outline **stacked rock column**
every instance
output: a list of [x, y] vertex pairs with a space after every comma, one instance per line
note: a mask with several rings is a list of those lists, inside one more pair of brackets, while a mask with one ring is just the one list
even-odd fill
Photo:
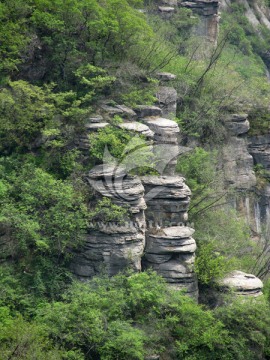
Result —
[[198, 298], [198, 289], [196, 276], [194, 270], [194, 265], [196, 245], [195, 241], [192, 237], [194, 230], [186, 225], [188, 218], [188, 208], [191, 194], [190, 190], [185, 183], [185, 179], [180, 176], [175, 176], [175, 170], [177, 159], [179, 152], [179, 128], [176, 122], [163, 117], [162, 111], [158, 112], [158, 108], [154, 108], [152, 113], [148, 108], [149, 113], [145, 113], [145, 108], [136, 110], [143, 123], [147, 125], [154, 133], [154, 151], [157, 161], [156, 167], [162, 175], [143, 176], [141, 179], [145, 189], [145, 199], [147, 204], [146, 215], [147, 228], [146, 237], [145, 255], [143, 261], [143, 268], [153, 268], [157, 273], [163, 277], [170, 286], [177, 290], [183, 289], [191, 296]]
[[99, 221], [96, 223], [90, 224], [84, 244], [75, 255], [72, 264], [72, 269], [77, 276], [82, 279], [88, 279], [104, 271], [110, 276], [112, 276], [128, 268], [138, 271], [141, 271], [141, 260], [145, 245], [145, 218], [144, 211], [146, 207], [143, 196], [145, 192], [139, 177], [127, 175], [124, 169], [106, 165], [100, 165], [93, 168], [88, 174], [87, 179], [91, 187], [96, 191], [95, 198], [99, 200], [102, 196], [111, 199], [113, 203], [127, 209], [129, 213], [129, 219], [124, 223], [104, 221]]

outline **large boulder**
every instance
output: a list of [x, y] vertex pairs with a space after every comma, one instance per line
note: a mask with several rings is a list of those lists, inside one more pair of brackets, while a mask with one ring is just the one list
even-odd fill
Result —
[[237, 295], [242, 296], [257, 297], [262, 295], [262, 291], [263, 285], [262, 281], [254, 275], [245, 273], [244, 272], [236, 270], [232, 272], [219, 282], [221, 289], [225, 290], [229, 290], [233, 291]]

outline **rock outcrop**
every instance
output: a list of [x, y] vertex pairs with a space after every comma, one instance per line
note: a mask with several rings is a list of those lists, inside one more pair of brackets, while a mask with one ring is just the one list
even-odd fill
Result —
[[[196, 245], [195, 241], [192, 237], [194, 230], [186, 225], [191, 192], [187, 186], [183, 177], [174, 175], [177, 158], [181, 149], [179, 145], [179, 128], [176, 122], [161, 115], [176, 110], [176, 91], [169, 87], [160, 87], [159, 92], [159, 101], [162, 108], [155, 106], [141, 105], [135, 108], [136, 117], [129, 111], [130, 116], [117, 126], [138, 135], [143, 135], [151, 145], [147, 145], [154, 157], [154, 169], [163, 175], [152, 175], [139, 177], [127, 175], [125, 168], [115, 165], [100, 165], [93, 168], [87, 176], [88, 184], [95, 192], [95, 202], [102, 197], [110, 198], [114, 204], [124, 207], [129, 211], [129, 219], [124, 223], [112, 223], [100, 220], [90, 224], [84, 245], [76, 253], [73, 261], [72, 268], [75, 274], [82, 279], [90, 278], [104, 270], [111, 276], [128, 267], [137, 271], [141, 270], [143, 252], [145, 256], [143, 262], [144, 268], [153, 268], [176, 290], [185, 289], [190, 296], [198, 298], [197, 280], [194, 271], [194, 264]], [[108, 125], [105, 111], [113, 117], [115, 113], [113, 108], [128, 112], [124, 107], [110, 106], [105, 104], [102, 108], [104, 117], [94, 116], [86, 126], [86, 131], [90, 133]], [[173, 75], [165, 74], [166, 81]]]
[[172, 119], [175, 118], [176, 114], [177, 102], [177, 93], [175, 89], [173, 87], [161, 86], [158, 90], [156, 96], [158, 100], [159, 106], [162, 110], [162, 115], [166, 118]]
[[262, 281], [254, 275], [245, 273], [241, 271], [234, 271], [219, 282], [219, 285], [222, 291], [230, 291], [234, 292], [238, 296], [253, 297], [257, 297], [262, 295], [262, 291], [263, 285]]
[[249, 144], [248, 148], [250, 153], [254, 159], [255, 164], [261, 164], [265, 170], [270, 171], [270, 134], [266, 134], [264, 135], [252, 136], [248, 138]]
[[196, 299], [198, 296], [197, 280], [194, 271], [194, 264], [196, 245], [195, 241], [192, 237], [194, 230], [186, 226], [185, 223], [188, 219], [188, 208], [191, 194], [190, 190], [185, 183], [185, 179], [180, 176], [174, 176], [176, 161], [179, 151], [178, 140], [179, 132], [179, 128], [176, 122], [167, 119], [156, 117], [144, 118], [143, 120], [155, 134], [154, 139], [156, 147], [156, 155], [162, 158], [164, 162], [162, 166], [163, 170], [163, 175], [157, 176], [145, 176], [141, 178], [146, 192], [145, 197], [147, 205], [146, 216], [148, 226], [147, 229], [145, 255], [143, 264], [145, 268], [152, 268], [166, 280], [166, 282], [176, 290], [185, 289], [188, 294]]
[[256, 185], [256, 178], [253, 167], [254, 165], [252, 156], [249, 153], [247, 149], [247, 141], [245, 138], [241, 138], [233, 136], [229, 140], [223, 150], [223, 168], [225, 180], [225, 186], [231, 186], [238, 190], [248, 190]]
[[147, 204], [147, 220], [150, 227], [154, 227], [155, 224], [163, 227], [175, 225], [183, 225], [188, 219], [188, 209], [190, 201], [191, 192], [185, 183], [183, 178], [179, 176], [145, 176], [141, 178], [143, 184], [145, 189], [145, 196]]
[[239, 135], [247, 133], [250, 128], [250, 125], [248, 119], [248, 114], [230, 114], [225, 120], [225, 127], [230, 131], [232, 135]]
[[216, 44], [218, 36], [219, 26], [219, 12], [218, 14], [219, 6], [219, 0], [195, 0], [191, 1], [183, 1], [179, 3], [179, 5], [186, 8], [191, 9], [194, 14], [198, 15], [199, 19], [199, 23], [196, 27], [195, 31], [197, 35], [202, 37], [214, 44]]
[[148, 229], [149, 233], [146, 238], [145, 259], [144, 265], [146, 268], [150, 267], [163, 277], [170, 286], [177, 290], [185, 289], [188, 294], [196, 298], [197, 298], [197, 290], [198, 292], [196, 277], [194, 273], [194, 265], [196, 245], [195, 241], [192, 237], [194, 230], [185, 226], [175, 226], [158, 229], [154, 228]]
[[92, 169], [88, 174], [87, 179], [91, 187], [95, 189], [97, 199], [102, 196], [109, 197], [114, 203], [127, 209], [129, 213], [129, 217], [124, 224], [117, 222], [112, 222], [104, 220], [97, 221], [90, 225], [83, 247], [78, 252], [75, 256], [73, 261], [72, 268], [75, 274], [81, 278], [89, 278], [105, 270], [111, 276], [130, 267], [136, 271], [141, 271], [141, 259], [145, 245], [145, 220], [144, 211], [146, 207], [143, 197], [144, 193], [144, 189], [139, 178], [130, 176], [125, 173], [125, 169], [119, 168], [112, 166], [100, 165]]
[[179, 153], [178, 137], [180, 132], [179, 128], [176, 122], [171, 120], [160, 117], [156, 117], [152, 116], [143, 118], [142, 120], [154, 133], [154, 142], [156, 146], [154, 148], [154, 152], [157, 163], [157, 170], [159, 170], [159, 173], [173, 175], [177, 161], [177, 157]]

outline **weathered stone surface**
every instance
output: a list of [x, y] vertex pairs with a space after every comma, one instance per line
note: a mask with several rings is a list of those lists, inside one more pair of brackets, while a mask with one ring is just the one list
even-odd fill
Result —
[[151, 267], [159, 273], [174, 290], [180, 290], [185, 289], [187, 293], [197, 299], [198, 293], [197, 280], [194, 271], [194, 253], [196, 249], [196, 243], [192, 236], [194, 232], [192, 228], [185, 226], [182, 222], [181, 226], [176, 226], [171, 223], [174, 221], [183, 222], [187, 220], [187, 211], [190, 200], [190, 191], [184, 182], [184, 178], [180, 176], [145, 176], [141, 178], [146, 191], [147, 207], [146, 213], [147, 221], [147, 230], [144, 264], [146, 268]]
[[123, 201], [133, 201], [139, 199], [143, 196], [144, 192], [144, 188], [139, 178], [138, 177], [124, 176], [126, 177], [114, 179], [114, 181], [109, 181], [113, 179], [110, 179], [102, 181], [94, 181], [90, 178], [86, 178], [89, 182], [95, 189], [97, 191], [103, 196], [122, 200]]
[[170, 199], [174, 200], [178, 199], [179, 201], [187, 199], [191, 194], [190, 190], [186, 184], [181, 185], [183, 186], [178, 187], [158, 185], [148, 185], [146, 181], [144, 176], [142, 180], [145, 186], [146, 194], [146, 199], [147, 201], [153, 199], [163, 199], [170, 200]]
[[234, 135], [238, 135], [242, 134], [247, 133], [250, 128], [250, 125], [248, 119], [247, 120], [248, 115], [246, 114], [232, 114], [225, 119], [225, 125], [228, 130]]
[[[185, 180], [186, 179], [181, 176], [174, 175], [174, 176], [161, 175], [155, 176], [157, 175], [149, 175], [145, 176], [142, 176], [141, 179], [145, 187], [149, 186], [154, 187], [160, 186], [168, 188], [175, 188], [182, 189], [186, 187]], [[189, 194], [190, 196], [190, 191]]]
[[157, 73], [157, 78], [161, 81], [172, 81], [176, 79], [177, 77], [176, 75], [171, 73], [165, 72], [161, 72]]
[[165, 14], [172, 13], [176, 10], [175, 9], [174, 7], [164, 6], [159, 6], [158, 8], [161, 13], [167, 13]]
[[184, 179], [180, 176], [145, 176], [141, 178], [145, 189], [145, 197], [147, 204], [147, 216], [148, 222], [153, 222], [152, 227], [156, 223], [160, 226], [165, 227], [172, 223], [175, 225], [186, 222], [188, 217], [187, 212], [190, 200], [190, 190], [184, 182]]
[[160, 116], [162, 115], [162, 111], [159, 107], [155, 106], [147, 105], [138, 105], [134, 110], [139, 118], [149, 117]]
[[144, 360], [160, 360], [160, 356], [158, 355], [149, 355], [151, 356], [146, 356]]
[[[83, 247], [77, 255], [76, 253], [72, 266], [73, 270], [77, 276], [86, 278], [91, 277], [105, 269], [111, 277], [127, 267], [130, 267], [137, 271], [141, 271], [141, 258], [144, 247], [144, 234], [132, 227], [130, 229], [125, 228], [126, 233], [119, 233], [119, 229], [117, 225], [113, 224], [109, 234], [104, 233], [101, 231], [92, 231], [87, 238]], [[115, 231], [113, 233], [113, 226], [115, 227]], [[111, 224], [107, 224], [108, 229]]]
[[251, 274], [247, 274], [241, 271], [234, 271], [231, 273], [219, 282], [219, 285], [223, 288], [227, 289], [232, 290], [238, 295], [250, 296], [254, 296], [254, 297], [262, 295], [262, 292], [263, 284], [261, 280], [255, 276]]
[[172, 6], [177, 6], [178, 4], [177, 5], [177, 0], [161, 0], [162, 5], [170, 6], [174, 7]]
[[197, 298], [198, 294], [198, 288], [197, 283], [196, 276], [192, 270], [193, 266], [186, 265], [177, 259], [173, 259], [165, 263], [157, 264], [151, 263], [150, 267], [155, 270], [158, 274], [162, 276], [171, 287], [176, 290], [186, 290], [187, 294], [188, 294]]
[[[147, 236], [146, 247], [146, 252], [149, 254], [158, 254], [179, 253], [183, 254], [184, 253], [191, 253], [193, 254], [196, 250], [196, 242], [191, 236], [194, 231], [190, 228], [178, 226], [167, 228], [161, 229], [155, 234], [150, 234]], [[193, 231], [187, 231], [187, 229], [191, 230]]]
[[247, 150], [247, 141], [243, 138], [231, 137], [228, 143], [223, 150], [223, 167], [225, 180], [225, 184], [230, 185], [240, 190], [244, 190], [252, 188], [256, 183], [256, 178], [255, 174], [253, 170], [253, 159]]
[[134, 111], [130, 108], [124, 105], [116, 105], [115, 107], [119, 109], [123, 112], [121, 116], [125, 118], [129, 118], [132, 119], [136, 117], [136, 115], [135, 111]]
[[256, 164], [261, 164], [266, 170], [270, 171], [270, 134], [265, 134], [267, 135], [261, 135], [249, 137], [248, 141], [249, 143], [249, 151], [251, 155], [252, 155], [254, 159]]
[[154, 139], [157, 144], [175, 144], [176, 146], [176, 152], [178, 149], [178, 136], [180, 132], [178, 125], [175, 121], [159, 117], [148, 117], [143, 119], [143, 121], [154, 133]]
[[121, 115], [125, 112], [123, 110], [117, 107], [111, 106], [105, 104], [101, 106], [101, 109], [110, 116], [113, 117], [115, 115]]
[[146, 206], [143, 196], [144, 194], [144, 188], [139, 178], [127, 175], [124, 167], [116, 167], [113, 165], [100, 165], [95, 167], [88, 173], [87, 178], [89, 185], [95, 189], [97, 200], [101, 196], [110, 197], [115, 205], [123, 206], [129, 210], [129, 218], [124, 224], [115, 222], [102, 221], [95, 221], [89, 224], [88, 234], [83, 245], [80, 250], [76, 253], [72, 263], [72, 270], [79, 278], [90, 278], [96, 274], [104, 270], [111, 276], [127, 268], [131, 268], [137, 271], [141, 271], [141, 259], [145, 245], [145, 219], [144, 210]]
[[93, 179], [104, 179], [109, 177], [110, 178], [124, 178], [122, 177], [126, 176], [126, 169], [123, 167], [112, 165], [104, 164], [100, 164], [102, 165], [98, 165], [91, 169], [88, 174], [88, 178]]
[[99, 123], [103, 122], [103, 117], [100, 115], [91, 115], [93, 116], [89, 117], [88, 122], [91, 123]]
[[199, 16], [199, 22], [195, 29], [195, 33], [199, 36], [203, 37], [211, 43], [216, 44], [218, 36], [219, 26], [218, 27], [219, 21], [219, 15], [218, 11], [219, 7], [219, 0], [198, 0], [194, 1], [179, 1], [179, 5], [186, 8], [191, 9], [193, 13]]
[[109, 126], [109, 123], [105, 122], [101, 122], [103, 123], [89, 123], [85, 125], [86, 130], [90, 133], [91, 132], [98, 131], [98, 130], [103, 128]]
[[158, 99], [159, 105], [162, 110], [162, 112], [163, 116], [169, 118], [173, 118], [176, 116], [177, 100], [177, 94], [176, 90], [172, 87], [168, 87], [162, 86], [161, 88], [160, 86], [156, 95], [157, 99]]
[[135, 132], [148, 138], [152, 139], [154, 136], [154, 132], [150, 130], [148, 126], [139, 122], [125, 122], [118, 125], [121, 128], [130, 131]]

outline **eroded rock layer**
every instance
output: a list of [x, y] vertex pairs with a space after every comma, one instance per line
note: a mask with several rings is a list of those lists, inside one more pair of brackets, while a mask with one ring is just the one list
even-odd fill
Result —
[[116, 204], [127, 209], [129, 214], [125, 222], [111, 222], [107, 220], [94, 221], [89, 227], [88, 232], [83, 246], [75, 256], [72, 266], [74, 273], [81, 278], [90, 278], [96, 274], [105, 271], [110, 276], [114, 275], [120, 271], [130, 268], [136, 271], [141, 271], [141, 259], [145, 245], [145, 219], [144, 210], [146, 207], [144, 199], [144, 189], [139, 178], [127, 175], [124, 169], [111, 166], [100, 165], [91, 170], [88, 175], [87, 179], [90, 185], [96, 192], [97, 199], [103, 196], [110, 198]]
[[228, 275], [222, 280], [221, 280], [219, 285], [226, 291], [233, 291], [236, 295], [241, 296], [256, 297], [262, 295], [262, 291], [263, 285], [262, 281], [254, 275], [245, 273], [241, 271], [234, 271]]
[[[103, 104], [100, 111], [102, 115], [93, 116], [86, 125], [86, 135], [80, 139], [84, 149], [88, 149], [91, 145], [88, 138], [89, 134], [109, 125], [111, 116], [120, 115], [124, 120], [116, 126], [132, 133], [136, 136], [144, 136], [146, 142], [143, 148], [153, 155], [153, 167], [160, 175], [138, 176], [131, 176], [127, 174], [129, 170], [133, 169], [138, 157], [144, 154], [134, 151], [135, 156], [126, 155], [125, 168], [115, 165], [99, 165], [94, 167], [86, 177], [92, 192], [94, 190], [94, 202], [98, 201], [101, 197], [110, 198], [113, 203], [127, 209], [130, 216], [125, 223], [114, 223], [104, 220], [95, 221], [90, 225], [83, 247], [76, 253], [72, 266], [74, 273], [81, 278], [86, 279], [104, 271], [111, 276], [129, 267], [137, 271], [141, 270], [143, 252], [145, 256], [143, 262], [145, 268], [152, 268], [160, 275], [176, 290], [185, 289], [189, 295], [197, 298], [198, 293], [196, 277], [194, 271], [194, 264], [196, 244], [192, 236], [194, 230], [186, 225], [191, 193], [183, 177], [174, 175], [178, 154], [183, 152], [179, 145], [179, 125], [167, 117], [175, 115], [177, 94], [174, 88], [162, 85], [157, 92], [157, 100], [160, 106], [139, 105], [134, 110], [123, 106]], [[176, 79], [174, 74], [162, 73], [157, 75], [164, 83]], [[132, 153], [129, 145], [127, 154]]]

